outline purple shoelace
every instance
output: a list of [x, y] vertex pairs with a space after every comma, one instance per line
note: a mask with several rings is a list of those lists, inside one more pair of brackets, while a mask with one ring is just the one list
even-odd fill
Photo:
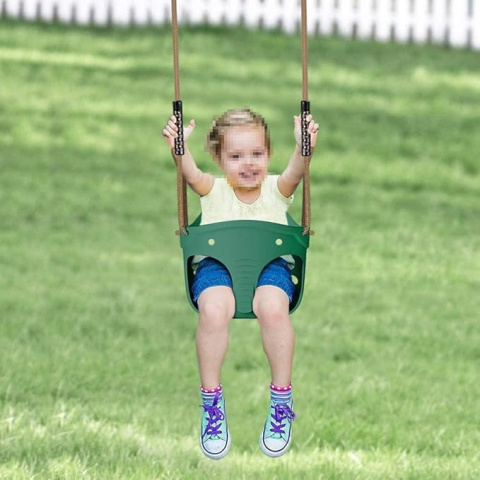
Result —
[[275, 434], [285, 434], [284, 427], [285, 429], [286, 424], [281, 421], [288, 420], [293, 421], [296, 415], [293, 411], [286, 403], [274, 404], [274, 414], [271, 415], [273, 421], [270, 422], [272, 427], [270, 431]]
[[218, 391], [214, 398], [212, 405], [202, 405], [203, 409], [208, 414], [207, 423], [205, 430], [204, 435], [214, 436], [218, 436], [223, 433], [220, 429], [220, 424], [216, 425], [217, 423], [222, 421], [225, 417], [224, 413], [217, 407], [220, 394]]

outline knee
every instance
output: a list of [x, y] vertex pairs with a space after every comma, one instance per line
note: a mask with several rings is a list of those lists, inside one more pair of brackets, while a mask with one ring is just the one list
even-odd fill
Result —
[[227, 327], [234, 314], [234, 307], [231, 302], [224, 299], [210, 299], [206, 302], [203, 302], [199, 307], [199, 321], [202, 328], [212, 331], [216, 331], [221, 330]]
[[254, 313], [261, 325], [267, 327], [273, 327], [285, 321], [289, 320], [288, 306], [285, 306], [284, 302], [279, 302], [272, 299], [260, 299], [262, 300], [254, 299], [253, 308]]

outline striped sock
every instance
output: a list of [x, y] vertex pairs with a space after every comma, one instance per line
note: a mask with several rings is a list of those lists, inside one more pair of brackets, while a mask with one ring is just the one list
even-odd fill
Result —
[[222, 384], [220, 384], [220, 385], [213, 389], [207, 389], [202, 386], [200, 386], [200, 391], [203, 403], [203, 404], [208, 405], [212, 405], [214, 399], [217, 393], [220, 393], [221, 396], [223, 392], [222, 388]]
[[287, 386], [278, 386], [271, 383], [270, 386], [271, 399], [273, 403], [277, 404], [278, 403], [290, 403], [292, 399], [292, 387], [291, 383]]

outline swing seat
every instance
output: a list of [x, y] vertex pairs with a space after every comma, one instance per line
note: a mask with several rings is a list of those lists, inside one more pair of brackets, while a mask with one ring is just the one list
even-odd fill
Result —
[[300, 304], [302, 298], [305, 276], [306, 252], [309, 245], [309, 235], [302, 235], [303, 228], [296, 223], [287, 212], [288, 225], [261, 221], [247, 220], [228, 221], [205, 225], [200, 225], [201, 215], [187, 228], [188, 235], [180, 234], [180, 242], [183, 250], [185, 281], [187, 297], [193, 309], [198, 311], [198, 306], [192, 301], [191, 287], [194, 276], [192, 262], [195, 255], [202, 255], [214, 258], [222, 263], [229, 270], [232, 280], [235, 299], [235, 311], [234, 318], [255, 318], [252, 305], [254, 293], [261, 272], [266, 265], [276, 258], [285, 255], [292, 255], [295, 261], [295, 265], [291, 271], [292, 279], [296, 288], [290, 307], [290, 312], [294, 311]]

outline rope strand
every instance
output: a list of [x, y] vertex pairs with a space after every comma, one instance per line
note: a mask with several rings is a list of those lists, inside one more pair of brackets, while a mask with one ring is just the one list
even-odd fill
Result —
[[172, 156], [175, 162], [177, 170], [177, 209], [179, 230], [175, 233], [178, 235], [182, 234], [187, 235], [186, 225], [188, 224], [188, 208], [187, 201], [186, 182], [183, 175], [182, 168], [182, 156], [176, 156], [172, 148]]
[[306, 0], [301, 0], [301, 25], [302, 47], [302, 100], [308, 101], [308, 52], [307, 29], [307, 9]]
[[[186, 225], [188, 225], [188, 211], [186, 185], [182, 170], [182, 155], [174, 155], [174, 150], [172, 150], [172, 155], [176, 165], [177, 171], [177, 207], [179, 231], [176, 233], [187, 235]], [[173, 54], [174, 80], [174, 98], [175, 102], [180, 102], [180, 86], [179, 63], [178, 25], [177, 16], [177, 4], [176, 0], [171, 0], [171, 12], [172, 32]], [[182, 124], [179, 128], [183, 128]]]
[[181, 97], [180, 91], [179, 70], [179, 57], [178, 34], [177, 7], [177, 3], [176, 0], [171, 0], [171, 6], [172, 28], [173, 52], [174, 81], [174, 100], [179, 101]]
[[[302, 102], [308, 102], [308, 47], [307, 16], [307, 0], [301, 0], [301, 16], [302, 60]], [[311, 207], [310, 184], [310, 171], [309, 167], [310, 163], [310, 157], [304, 157], [304, 164], [303, 189], [302, 221], [303, 229], [302, 235], [313, 234], [310, 229], [311, 221]]]

